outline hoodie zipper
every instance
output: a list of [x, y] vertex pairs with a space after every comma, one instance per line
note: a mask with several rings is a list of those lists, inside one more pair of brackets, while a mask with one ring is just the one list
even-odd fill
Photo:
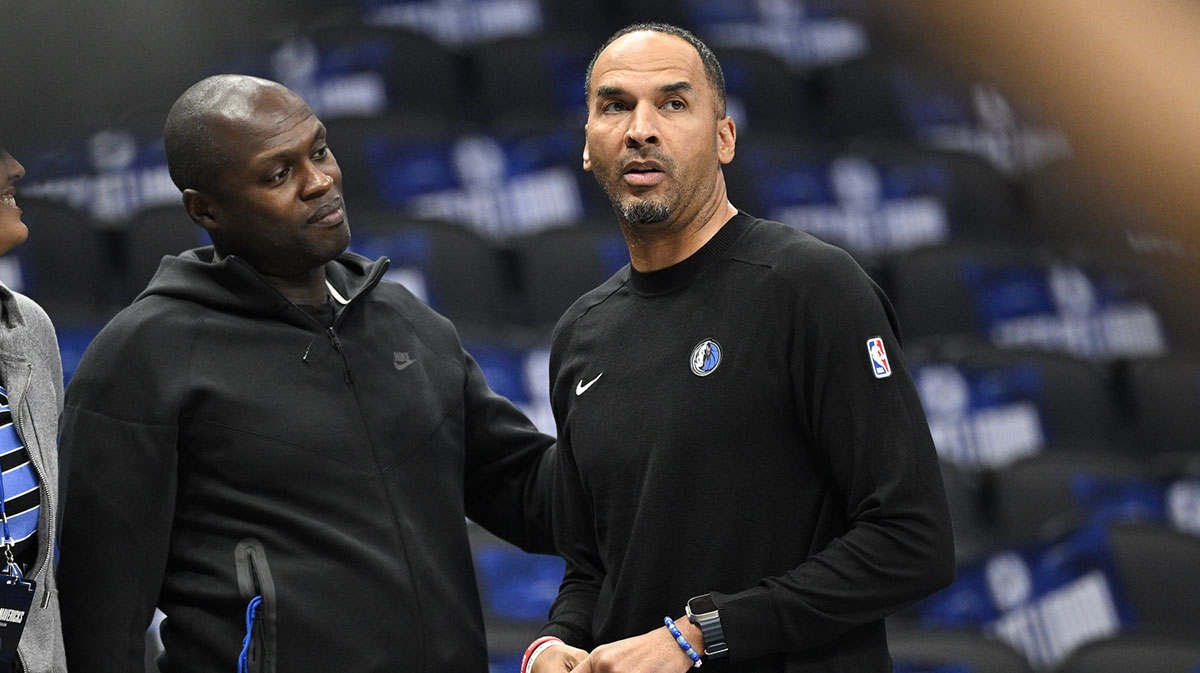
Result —
[[247, 611], [250, 612], [250, 605], [256, 603], [253, 620], [248, 623], [245, 646], [246, 654], [246, 670], [252, 673], [274, 673], [273, 632], [274, 625], [275, 593], [264, 549], [260, 541], [249, 537], [238, 543], [235, 549], [235, 564], [238, 577], [239, 591], [243, 600], [247, 600]]
[[337, 335], [333, 327], [327, 327], [327, 333], [331, 343], [334, 348], [338, 353], [343, 363], [344, 378], [346, 385], [352, 385], [352, 380], [349, 365], [340, 340]]

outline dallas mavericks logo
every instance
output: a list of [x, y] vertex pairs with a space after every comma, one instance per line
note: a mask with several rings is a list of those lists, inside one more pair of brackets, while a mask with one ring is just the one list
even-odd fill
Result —
[[702, 377], [709, 375], [720, 365], [722, 352], [720, 345], [712, 339], [707, 339], [698, 344], [691, 353], [690, 362], [691, 371], [696, 375]]

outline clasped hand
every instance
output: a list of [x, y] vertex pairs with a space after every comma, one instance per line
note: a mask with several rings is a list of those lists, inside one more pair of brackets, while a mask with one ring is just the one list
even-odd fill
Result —
[[565, 644], [558, 644], [542, 652], [536, 660], [530, 673], [683, 673], [692, 667], [693, 663], [678, 645], [665, 626], [647, 633], [596, 647], [591, 653]]

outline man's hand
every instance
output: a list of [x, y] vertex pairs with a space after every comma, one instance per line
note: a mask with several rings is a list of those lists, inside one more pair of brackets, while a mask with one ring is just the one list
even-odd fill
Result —
[[[642, 635], [599, 646], [577, 666], [573, 669], [571, 673], [683, 673], [693, 666], [693, 662], [677, 643], [665, 626]], [[685, 618], [676, 622], [687, 640], [698, 653], [703, 651], [702, 637], [698, 629]]]
[[563, 643], [558, 643], [541, 652], [534, 662], [528, 673], [567, 673], [573, 670], [578, 664], [586, 659], [588, 655], [587, 651], [567, 645]]

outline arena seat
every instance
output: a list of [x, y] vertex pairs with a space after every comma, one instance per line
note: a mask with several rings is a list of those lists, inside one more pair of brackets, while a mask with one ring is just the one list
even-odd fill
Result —
[[727, 110], [737, 125], [739, 144], [760, 132], [783, 133], [812, 138], [820, 131], [812, 92], [804, 75], [778, 56], [752, 47], [723, 47], [718, 50], [726, 85]]
[[[998, 539], [1004, 544], [1014, 546], [1051, 540], [1083, 525], [1095, 516], [1131, 517], [1144, 515], [1138, 509], [1160, 507], [1159, 493], [1150, 473], [1143, 463], [1127, 456], [1094, 449], [1081, 448], [1046, 452], [1026, 457], [989, 473], [985, 498]], [[1156, 512], [1146, 511], [1144, 516], [1156, 516]], [[1102, 513], [1103, 508], [1113, 508], [1110, 513]]]
[[567, 125], [576, 130], [582, 144], [582, 128], [587, 116], [583, 77], [596, 44], [573, 33], [542, 33], [537, 35], [510, 38], [477, 45], [469, 53], [468, 59], [475, 84], [476, 112], [473, 117], [485, 124], [525, 130]]
[[1160, 275], [1154, 268], [1133, 264], [1115, 266], [1071, 259], [1050, 250], [1000, 244], [954, 243], [911, 250], [887, 259], [890, 295], [908, 337], [961, 335], [973, 337], [1006, 348], [1021, 347], [1068, 353], [1097, 361], [1165, 354], [1172, 341], [1163, 323], [1160, 306], [1167, 300]]
[[362, 210], [353, 213], [351, 250], [372, 259], [385, 256], [392, 260], [387, 277], [404, 285], [419, 298], [455, 322], [460, 331], [487, 330], [511, 323], [512, 302], [511, 275], [499, 248], [473, 230], [454, 222], [417, 220], [393, 212]]
[[1194, 673], [1200, 669], [1200, 643], [1193, 639], [1167, 636], [1158, 634], [1123, 633], [1082, 645], [1057, 666], [1052, 669], [1054, 673], [1172, 673]]
[[1197, 598], [1200, 585], [1200, 537], [1159, 523], [1143, 522], [1114, 523], [1109, 532], [1118, 577], [1124, 592], [1131, 604], [1138, 629], [1193, 638], [1193, 643], [1200, 643], [1200, 602]]
[[737, 206], [757, 216], [784, 222], [846, 249], [864, 264], [919, 247], [955, 242], [984, 241], [1013, 242], [1012, 225], [1015, 215], [1015, 194], [1004, 178], [984, 162], [963, 153], [934, 151], [906, 142], [860, 142], [846, 146], [813, 141], [796, 134], [761, 133], [739, 142], [737, 159], [725, 168], [730, 197]]
[[549, 336], [549, 331], [562, 314], [576, 299], [602, 283], [629, 261], [626, 244], [616, 224], [590, 224], [558, 228], [514, 239], [512, 245], [516, 255], [520, 294], [526, 322]]
[[1160, 357], [1138, 359], [1127, 361], [1122, 380], [1125, 397], [1132, 410], [1132, 447], [1148, 457], [1160, 458], [1176, 465], [1185, 464], [1200, 457], [1200, 426], [1196, 421], [1195, 414], [1200, 408], [1200, 355], [1190, 352], [1173, 352]]
[[206, 233], [192, 221], [181, 203], [176, 205], [166, 205], [145, 209], [134, 215], [121, 233], [126, 254], [125, 288], [130, 301], [144, 289], [157, 270], [163, 256], [178, 254], [186, 250], [211, 244]]
[[116, 245], [111, 231], [101, 230], [88, 214], [57, 201], [19, 196], [19, 204], [24, 212], [22, 218], [30, 232], [27, 241], [14, 252], [20, 264], [23, 283], [18, 289], [36, 300], [55, 322], [93, 323], [106, 321], [121, 304], [123, 299], [114, 259]]
[[897, 670], [926, 671], [952, 671], [964, 673], [1033, 673], [1030, 664], [1020, 652], [1004, 642], [970, 629], [928, 628], [895, 628], [889, 622], [888, 635], [888, 646]]
[[1116, 448], [1109, 440], [1118, 423], [1112, 385], [1105, 368], [1083, 358], [1032, 349], [1002, 348], [990, 344], [953, 342], [938, 348], [914, 349], [909, 365], [940, 457], [967, 470], [995, 469], [1038, 452], [1082, 448], [1092, 451]]
[[460, 116], [467, 99], [463, 88], [464, 78], [456, 55], [427, 35], [406, 28], [364, 25], [355, 20], [331, 19], [307, 25], [265, 45], [243, 68], [251, 68], [286, 85], [301, 95], [320, 118], [326, 122], [343, 117], [379, 116], [388, 114], [452, 118]]
[[969, 152], [981, 157], [1005, 174], [1017, 176], [1069, 157], [1072, 150], [1066, 136], [1058, 129], [1045, 123], [989, 82], [975, 81], [918, 61], [868, 56], [814, 72], [826, 115], [825, 125], [834, 136], [846, 139], [864, 136], [909, 139], [931, 148]]

